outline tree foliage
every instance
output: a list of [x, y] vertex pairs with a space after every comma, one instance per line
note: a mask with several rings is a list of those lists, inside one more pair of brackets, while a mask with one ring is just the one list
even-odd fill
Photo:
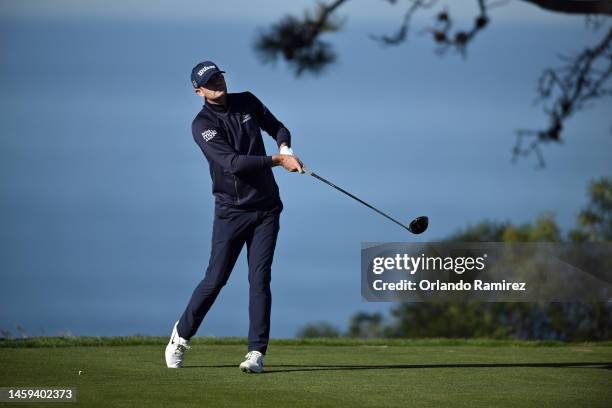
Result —
[[590, 242], [612, 241], [612, 180], [608, 178], [602, 178], [591, 183], [588, 191], [589, 203], [578, 215], [576, 228], [570, 232], [570, 239], [575, 242], [592, 241]]
[[336, 337], [340, 337], [340, 330], [335, 327], [331, 324], [327, 322], [318, 322], [316, 323], [310, 323], [300, 328], [296, 336], [300, 338]]

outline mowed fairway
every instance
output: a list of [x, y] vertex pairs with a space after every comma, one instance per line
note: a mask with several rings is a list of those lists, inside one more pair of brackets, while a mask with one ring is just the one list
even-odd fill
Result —
[[[166, 369], [163, 358], [164, 346], [161, 339], [157, 345], [45, 347], [11, 347], [0, 344], [0, 387], [18, 386], [75, 387], [78, 403], [50, 404], [54, 406], [119, 407], [358, 407], [453, 406], [476, 407], [506, 406], [557, 407], [612, 407], [612, 346], [599, 344], [552, 346], [466, 342], [417, 341], [413, 343], [388, 341], [333, 343], [317, 342], [307, 343], [286, 341], [271, 345], [265, 363], [266, 372], [260, 375], [244, 374], [237, 367], [246, 351], [245, 345], [221, 341], [196, 343], [188, 353], [184, 369]], [[0, 406], [28, 406], [23, 403], [15, 404], [0, 403]]]

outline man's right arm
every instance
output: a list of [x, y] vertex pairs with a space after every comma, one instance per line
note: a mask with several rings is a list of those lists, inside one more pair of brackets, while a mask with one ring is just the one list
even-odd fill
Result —
[[206, 123], [195, 121], [192, 126], [193, 137], [206, 157], [222, 167], [226, 171], [232, 174], [237, 174], [273, 166], [273, 159], [269, 156], [252, 156], [239, 154], [229, 143], [226, 136], [222, 130], [216, 127]]
[[228, 143], [227, 138], [223, 131], [209, 124], [197, 121], [194, 121], [192, 128], [193, 137], [207, 158], [213, 161], [219, 165], [225, 170], [232, 174], [237, 174], [280, 165], [290, 172], [303, 172], [301, 164], [297, 159], [291, 156], [282, 155], [266, 156], [259, 156], [241, 155]]

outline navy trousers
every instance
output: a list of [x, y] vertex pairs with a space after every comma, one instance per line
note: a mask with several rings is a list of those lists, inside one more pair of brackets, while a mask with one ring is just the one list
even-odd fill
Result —
[[177, 330], [180, 337], [188, 339], [194, 336], [203, 320], [222, 288], [226, 284], [242, 248], [246, 243], [247, 249], [249, 289], [249, 314], [248, 351], [256, 350], [265, 355], [269, 339], [271, 303], [271, 294], [270, 287], [272, 262], [279, 228], [279, 219], [283, 206], [279, 201], [279, 205], [269, 210], [249, 210], [237, 209], [221, 205], [216, 205], [213, 229], [211, 254], [209, 264], [204, 278], [196, 287], [187, 306], [178, 323]]

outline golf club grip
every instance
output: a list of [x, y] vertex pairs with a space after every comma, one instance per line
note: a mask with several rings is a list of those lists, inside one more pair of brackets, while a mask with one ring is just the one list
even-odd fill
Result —
[[322, 177], [311, 171], [309, 171], [308, 174], [334, 188], [350, 197], [366, 206], [371, 209], [395, 223], [403, 228], [409, 230], [407, 231], [413, 232], [409, 228], [405, 226], [398, 221], [386, 214], [364, 201], [352, 194]]

